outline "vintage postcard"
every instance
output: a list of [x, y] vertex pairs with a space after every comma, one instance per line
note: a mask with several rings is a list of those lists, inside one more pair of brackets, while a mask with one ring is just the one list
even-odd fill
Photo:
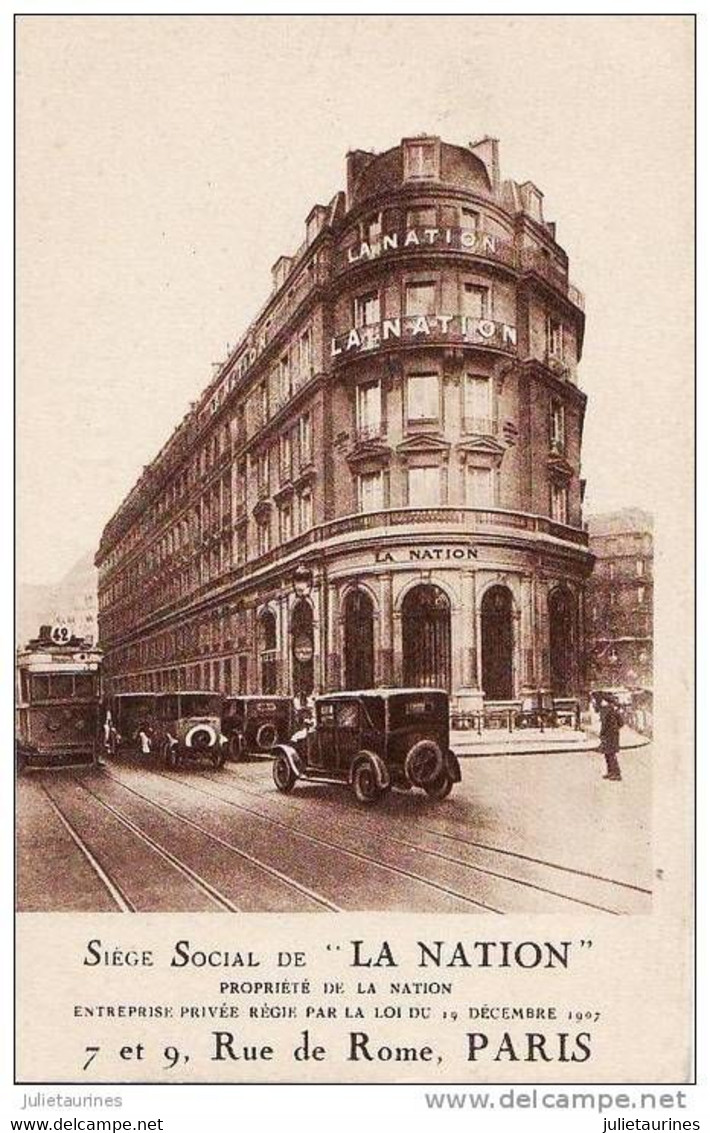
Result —
[[243, 17], [23, 16], [16, 18], [18, 569], [16, 639], [16, 1082], [26, 1085], [120, 1083], [688, 1083], [694, 1080], [693, 373], [694, 20], [692, 16]]

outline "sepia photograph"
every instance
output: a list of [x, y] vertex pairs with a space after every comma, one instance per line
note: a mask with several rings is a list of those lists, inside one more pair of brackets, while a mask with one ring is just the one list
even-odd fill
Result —
[[[338, 931], [300, 913], [358, 915], [379, 934], [352, 949], [352, 968], [399, 966], [395, 914], [427, 917], [439, 935], [418, 936], [420, 966], [476, 967], [471, 955], [504, 922], [503, 967], [562, 968], [593, 933], [665, 933], [680, 948], [677, 1029], [689, 1015], [692, 819], [666, 833], [692, 787], [693, 16], [632, 16], [65, 16], [19, 16], [16, 22], [17, 183], [16, 915], [27, 940], [53, 924], [70, 934], [86, 968], [101, 967], [124, 919], [97, 914], [192, 914], [266, 914], [308, 941]], [[219, 966], [198, 928], [170, 940], [171, 967]], [[587, 1062], [593, 1043], [576, 1032], [563, 1050], [540, 1061]], [[34, 1003], [29, 946], [20, 969], [20, 1003]], [[690, 1053], [686, 1040], [668, 1072], [687, 1080]], [[349, 1061], [370, 1064], [368, 1039], [351, 1042]]]

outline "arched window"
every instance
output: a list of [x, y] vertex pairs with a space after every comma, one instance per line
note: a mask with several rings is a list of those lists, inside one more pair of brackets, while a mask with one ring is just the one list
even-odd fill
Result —
[[405, 687], [435, 687], [449, 690], [451, 686], [451, 613], [449, 600], [443, 590], [433, 584], [423, 584], [415, 587], [406, 594], [402, 608], [403, 660], [403, 675]]
[[553, 695], [564, 695], [570, 693], [575, 687], [574, 609], [572, 595], [566, 588], [559, 586], [550, 592], [548, 599], [549, 638], [550, 652], [550, 681]]
[[262, 693], [266, 695], [274, 695], [277, 690], [276, 661], [277, 636], [276, 619], [275, 614], [268, 609], [263, 611], [258, 620], [258, 648], [260, 664], [261, 686]]
[[481, 608], [481, 629], [482, 689], [485, 697], [490, 700], [510, 700], [513, 696], [513, 613], [512, 594], [506, 586], [496, 585], [487, 590], [484, 596]]
[[293, 690], [295, 695], [310, 696], [314, 688], [314, 638], [313, 611], [309, 602], [302, 598], [295, 603], [291, 616], [292, 662], [293, 670]]
[[365, 689], [373, 687], [375, 682], [374, 667], [374, 609], [372, 600], [366, 590], [358, 588], [349, 591], [344, 604], [344, 688], [349, 689]]

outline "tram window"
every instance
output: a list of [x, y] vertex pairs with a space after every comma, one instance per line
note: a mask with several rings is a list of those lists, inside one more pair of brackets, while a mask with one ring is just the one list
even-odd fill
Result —
[[32, 679], [32, 700], [48, 700], [50, 697], [50, 691], [49, 676], [42, 674], [33, 674]]
[[94, 683], [92, 674], [77, 674], [75, 677], [75, 696], [78, 698], [91, 698], [94, 694]]
[[51, 677], [50, 687], [52, 699], [68, 699], [72, 697], [73, 693], [73, 676], [69, 674], [56, 674]]

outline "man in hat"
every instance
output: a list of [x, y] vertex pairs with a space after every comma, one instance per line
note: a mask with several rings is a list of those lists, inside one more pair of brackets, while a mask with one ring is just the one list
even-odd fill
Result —
[[596, 707], [600, 717], [600, 744], [599, 749], [605, 756], [607, 770], [603, 778], [612, 781], [621, 781], [622, 778], [617, 754], [620, 746], [619, 736], [621, 727], [624, 721], [618, 703], [614, 697], [609, 694], [597, 694], [595, 698]]

